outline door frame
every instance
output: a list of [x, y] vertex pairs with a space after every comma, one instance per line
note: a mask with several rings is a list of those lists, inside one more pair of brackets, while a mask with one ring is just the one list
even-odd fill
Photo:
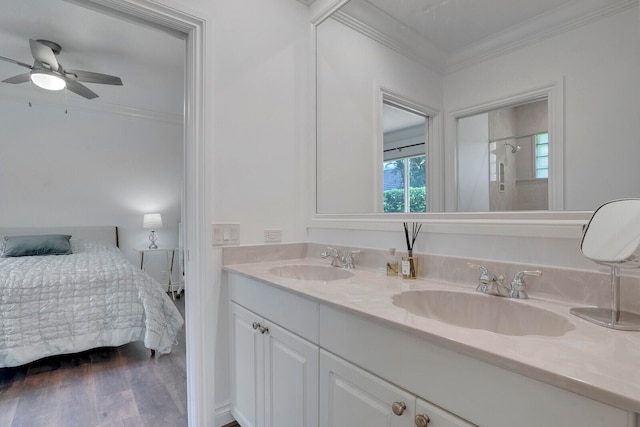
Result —
[[183, 178], [184, 200], [182, 207], [185, 267], [185, 283], [189, 290], [185, 294], [187, 397], [188, 425], [192, 427], [201, 426], [213, 426], [215, 422], [214, 366], [216, 319], [216, 310], [209, 310], [211, 306], [217, 306], [217, 294], [213, 286], [206, 286], [214, 282], [213, 252], [207, 227], [212, 217], [211, 177], [206, 166], [211, 163], [211, 150], [207, 150], [207, 141], [211, 142], [211, 132], [207, 132], [205, 119], [206, 97], [206, 19], [180, 9], [145, 0], [64, 0], [74, 4], [145, 26], [150, 26], [185, 39], [186, 45], [184, 93], [184, 173]]

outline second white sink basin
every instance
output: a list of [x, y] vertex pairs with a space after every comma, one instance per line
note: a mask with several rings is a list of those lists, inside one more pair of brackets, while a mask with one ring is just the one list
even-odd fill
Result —
[[284, 265], [271, 268], [268, 272], [284, 278], [289, 278], [299, 280], [308, 280], [331, 281], [351, 278], [355, 275], [350, 271], [334, 267], [318, 265]]
[[569, 320], [562, 316], [547, 310], [505, 298], [475, 293], [429, 290], [415, 290], [401, 293], [393, 296], [393, 304], [419, 316], [470, 329], [480, 329], [504, 335], [521, 336], [528, 335], [561, 336], [576, 328]]

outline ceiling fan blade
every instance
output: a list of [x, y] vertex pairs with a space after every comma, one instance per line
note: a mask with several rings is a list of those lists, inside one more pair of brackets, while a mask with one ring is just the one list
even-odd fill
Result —
[[67, 78], [65, 80], [67, 89], [72, 92], [87, 99], [92, 99], [98, 97], [98, 95], [85, 86], [78, 82]]
[[31, 79], [30, 78], [31, 73], [23, 73], [25, 74], [20, 74], [6, 79], [1, 82], [7, 83], [18, 84], [27, 82]]
[[2, 60], [16, 64], [27, 68], [32, 69], [32, 65], [27, 64], [20, 61], [14, 60], [13, 59], [1, 56], [0, 55], [0, 60]]
[[57, 60], [53, 51], [50, 47], [38, 42], [38, 41], [31, 39], [29, 41], [32, 55], [36, 61], [47, 64], [50, 66], [53, 71], [57, 71], [59, 66]]
[[105, 74], [79, 70], [65, 70], [65, 74], [66, 74], [68, 78], [73, 78], [80, 82], [113, 85], [123, 85], [122, 80], [118, 77]]

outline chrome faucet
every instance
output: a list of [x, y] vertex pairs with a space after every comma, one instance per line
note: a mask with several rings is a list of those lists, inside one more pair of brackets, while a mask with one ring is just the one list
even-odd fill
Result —
[[524, 280], [524, 276], [542, 276], [541, 270], [521, 271], [515, 274], [508, 288], [504, 283], [504, 275], [497, 276], [489, 271], [485, 266], [469, 263], [467, 267], [480, 270], [481, 274], [479, 278], [479, 284], [476, 289], [476, 291], [490, 295], [519, 299], [527, 299], [528, 295], [526, 291], [526, 284]]
[[354, 269], [354, 255], [359, 254], [361, 250], [348, 250], [344, 255], [340, 253], [336, 248], [328, 247], [320, 256], [324, 259], [331, 257], [331, 265], [334, 267], [350, 269]]
[[528, 295], [526, 291], [526, 284], [524, 280], [524, 276], [541, 276], [542, 272], [539, 270], [534, 270], [530, 271], [521, 271], [516, 274], [513, 279], [511, 283], [509, 294], [510, 298], [527, 299]]
[[481, 274], [479, 278], [479, 284], [476, 289], [476, 291], [487, 294], [505, 297], [509, 296], [509, 289], [504, 284], [504, 275], [497, 276], [489, 271], [485, 266], [469, 263], [467, 267], [480, 270]]

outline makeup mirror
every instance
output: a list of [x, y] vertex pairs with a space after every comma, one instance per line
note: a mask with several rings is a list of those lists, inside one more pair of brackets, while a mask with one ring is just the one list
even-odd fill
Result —
[[571, 313], [588, 321], [611, 329], [630, 330], [640, 331], [640, 315], [620, 310], [620, 269], [625, 268], [640, 268], [640, 199], [623, 199], [609, 202], [602, 205], [595, 211], [584, 232], [581, 248], [583, 255], [596, 263], [609, 266], [611, 270], [611, 291], [612, 299], [611, 308], [601, 308], [587, 307], [570, 309]]

